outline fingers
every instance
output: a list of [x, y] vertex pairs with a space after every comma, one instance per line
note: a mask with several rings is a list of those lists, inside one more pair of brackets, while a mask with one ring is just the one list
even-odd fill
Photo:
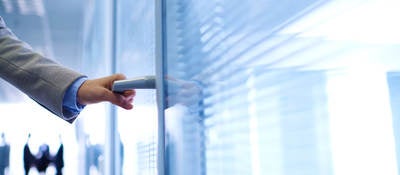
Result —
[[119, 106], [125, 109], [132, 109], [133, 107], [132, 103], [135, 95], [136, 95], [136, 91], [134, 90], [128, 90], [130, 91], [126, 91], [121, 95], [119, 96], [123, 96], [119, 98], [122, 99], [120, 104], [116, 104]]
[[133, 91], [129, 93], [130, 95], [125, 96], [125, 94], [120, 94], [114, 93], [110, 91], [106, 91], [104, 95], [104, 101], [108, 101], [115, 105], [119, 106], [125, 109], [131, 109], [133, 108], [132, 101], [133, 103], [134, 92], [135, 91]]
[[[115, 104], [124, 108], [133, 108], [130, 106], [132, 106], [131, 104], [133, 100], [133, 97], [136, 95], [136, 91], [134, 90], [127, 90], [122, 93], [113, 93], [114, 96], [117, 96], [117, 101], [114, 101], [116, 102], [112, 104]], [[117, 80], [122, 80], [126, 79], [125, 75], [121, 74], [115, 74], [111, 76], [110, 76], [112, 80], [111, 79], [112, 83]], [[121, 96], [123, 97], [120, 97]], [[126, 104], [127, 103], [129, 104]]]
[[134, 97], [136, 95], [136, 91], [134, 90], [129, 90], [125, 91], [121, 94], [125, 97], [130, 97], [130, 96]]
[[[134, 96], [136, 95], [136, 91], [134, 90], [128, 90], [121, 93], [114, 93], [110, 91], [107, 93], [106, 98], [105, 100], [110, 102], [125, 109], [132, 109], [133, 107], [132, 103], [133, 101]], [[115, 81], [119, 80], [123, 80], [126, 79], [125, 75], [121, 74], [115, 74], [108, 77], [111, 78], [107, 81], [112, 84]], [[110, 88], [112, 86], [111, 84]]]
[[125, 109], [132, 109], [133, 107], [132, 103], [137, 91], [133, 90], [124, 91], [123, 93], [115, 93], [110, 90], [114, 81], [119, 80], [123, 80], [127, 78], [122, 74], [115, 74], [110, 76], [97, 79], [89, 80], [85, 81], [78, 90], [78, 99], [77, 99], [79, 103], [84, 105], [97, 103], [107, 101], [113, 104], [121, 107]]

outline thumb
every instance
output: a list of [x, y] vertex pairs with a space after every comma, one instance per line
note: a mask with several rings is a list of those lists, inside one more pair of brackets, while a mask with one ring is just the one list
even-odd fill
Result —
[[126, 79], [125, 75], [121, 74], [114, 74], [112, 75], [98, 79], [99, 82], [100, 80], [101, 85], [105, 87], [110, 90], [111, 90], [112, 84], [113, 86], [114, 81], [121, 80], [122, 80]]
[[122, 74], [116, 74], [109, 76], [113, 81], [119, 80], [123, 80], [126, 79], [126, 76]]

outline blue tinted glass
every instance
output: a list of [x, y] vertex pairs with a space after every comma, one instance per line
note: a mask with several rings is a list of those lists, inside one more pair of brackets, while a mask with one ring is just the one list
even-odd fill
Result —
[[[121, 72], [125, 74], [127, 78], [132, 78], [147, 75], [155, 75], [155, 9], [154, 1], [142, 0], [122, 0], [117, 2], [117, 24], [116, 28], [117, 42], [116, 49], [117, 53], [117, 72]], [[156, 90], [145, 90], [137, 89], [134, 101], [134, 107], [130, 112], [122, 109], [118, 110], [118, 131], [121, 141], [121, 168], [122, 174], [140, 174], [153, 175], [157, 174], [157, 149], [158, 145], [157, 140], [157, 106], [155, 96]]]
[[400, 16], [400, 2], [392, 0], [372, 0], [368, 1], [346, 0], [319, 1], [315, 0], [297, 1], [251, 0], [247, 1], [231, 0], [193, 1], [169, 0], [165, 2], [165, 63], [166, 107], [165, 112], [166, 158], [167, 174], [216, 174], [291, 174], [317, 175], [344, 174], [398, 174], [398, 147], [399, 135], [398, 106], [400, 59], [396, 58], [400, 45], [400, 25], [394, 21]]

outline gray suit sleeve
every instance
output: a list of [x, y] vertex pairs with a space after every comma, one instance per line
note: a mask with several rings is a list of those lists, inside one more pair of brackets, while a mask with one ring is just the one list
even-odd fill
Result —
[[84, 75], [62, 66], [55, 62], [33, 51], [30, 46], [18, 39], [5, 25], [0, 16], [0, 77], [16, 87], [37, 102], [53, 113], [67, 121], [72, 122], [76, 116], [68, 118], [66, 114], [67, 111], [63, 111], [63, 106], [62, 106], [64, 95], [68, 87], [77, 79]]

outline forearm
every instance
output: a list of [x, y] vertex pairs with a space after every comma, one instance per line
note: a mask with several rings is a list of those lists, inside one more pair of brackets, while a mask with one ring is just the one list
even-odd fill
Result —
[[78, 78], [84, 76], [76, 72], [66, 68], [49, 59], [46, 58], [32, 50], [29, 45], [19, 40], [6, 28], [0, 28], [0, 77], [4, 79], [25, 93], [46, 108], [55, 114], [67, 120], [69, 118], [64, 118], [62, 104], [65, 91], [70, 85], [73, 82]]
[[125, 91], [123, 94], [113, 93], [110, 88], [115, 80], [125, 79], [125, 76], [121, 74], [116, 74], [98, 79], [88, 80], [81, 74], [66, 68], [47, 58], [33, 51], [30, 46], [19, 40], [6, 26], [0, 16], [0, 77], [4, 79], [22, 91], [44, 107], [69, 122], [73, 122], [85, 105], [107, 101], [126, 109], [132, 109], [132, 104], [135, 91], [131, 90]]

